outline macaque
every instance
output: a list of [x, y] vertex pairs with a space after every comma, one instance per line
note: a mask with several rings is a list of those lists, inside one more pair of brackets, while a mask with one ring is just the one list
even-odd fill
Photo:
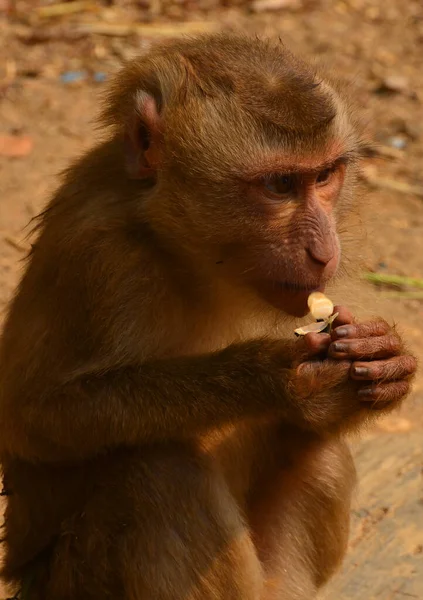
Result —
[[416, 362], [405, 350], [398, 333], [383, 320], [360, 322], [342, 305], [331, 332], [294, 337], [295, 318], [308, 314], [307, 299], [312, 292], [324, 292], [343, 272], [350, 248], [342, 237], [356, 208], [354, 189], [365, 140], [341, 90], [289, 53], [282, 44], [237, 35], [216, 34], [160, 44], [143, 57], [128, 63], [110, 86], [101, 115], [104, 137], [64, 173], [61, 184], [39, 221], [39, 233], [9, 313], [2, 338], [0, 380], [0, 454], [7, 500], [3, 578], [10, 584], [25, 587], [25, 600], [310, 600], [338, 568], [347, 546], [350, 499], [356, 474], [344, 435], [399, 405], [408, 393]]

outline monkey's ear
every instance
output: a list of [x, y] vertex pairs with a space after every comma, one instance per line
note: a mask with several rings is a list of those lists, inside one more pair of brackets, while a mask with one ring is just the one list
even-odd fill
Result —
[[154, 97], [148, 93], [139, 91], [136, 95], [136, 106], [132, 116], [129, 120], [124, 134], [125, 142], [125, 159], [127, 171], [130, 177], [136, 179], [153, 178], [161, 161], [161, 151], [163, 136], [162, 125], [162, 121], [156, 101]]

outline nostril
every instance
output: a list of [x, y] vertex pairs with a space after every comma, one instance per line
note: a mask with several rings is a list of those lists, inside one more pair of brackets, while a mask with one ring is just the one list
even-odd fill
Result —
[[306, 248], [306, 251], [309, 257], [315, 262], [319, 264], [324, 266], [328, 264], [333, 257], [334, 256], [333, 252], [329, 249], [322, 248], [316, 249], [318, 248]]

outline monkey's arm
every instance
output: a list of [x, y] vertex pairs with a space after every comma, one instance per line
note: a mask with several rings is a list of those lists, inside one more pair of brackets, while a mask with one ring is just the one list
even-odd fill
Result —
[[193, 437], [207, 430], [248, 417], [277, 413], [289, 422], [307, 423], [307, 406], [292, 403], [285, 390], [291, 371], [293, 344], [289, 342], [258, 341], [232, 346], [213, 354], [145, 362], [137, 366], [127, 366], [101, 371], [83, 373], [67, 381], [45, 384], [43, 389], [36, 386], [19, 386], [19, 396], [8, 402], [9, 408], [3, 422], [9, 426], [1, 434], [1, 445], [10, 452], [22, 454], [24, 458], [45, 460], [76, 459], [94, 455], [111, 447], [172, 439]]

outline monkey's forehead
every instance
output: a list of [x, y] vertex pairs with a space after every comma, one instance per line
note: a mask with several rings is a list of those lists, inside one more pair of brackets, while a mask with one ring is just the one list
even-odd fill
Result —
[[169, 132], [167, 142], [171, 157], [178, 162], [193, 165], [206, 171], [211, 164], [222, 173], [235, 171], [248, 177], [263, 171], [309, 170], [317, 168], [323, 164], [333, 162], [343, 155], [353, 156], [357, 146], [357, 137], [340, 104], [333, 119], [314, 128], [301, 128], [295, 129], [291, 122], [289, 127], [285, 127], [282, 118], [275, 123], [265, 111], [251, 111], [234, 101], [226, 103], [211, 98], [202, 103], [185, 104], [180, 110], [170, 115], [166, 125]]
[[[248, 155], [251, 149], [284, 149], [292, 155], [320, 154], [328, 146], [327, 153], [334, 153], [334, 141], [346, 140], [344, 145], [347, 151], [354, 136], [346, 106], [333, 88], [326, 82], [319, 78], [306, 66], [299, 62], [282, 47], [275, 48], [265, 45], [265, 49], [271, 48], [280, 61], [269, 60], [266, 52], [261, 51], [255, 61], [242, 61], [239, 56], [231, 56], [232, 62], [226, 63], [223, 76], [218, 64], [214, 63], [213, 69], [207, 70], [200, 56], [194, 72], [191, 68], [188, 81], [181, 92], [169, 96], [167, 108], [165, 103], [163, 115], [173, 138], [209, 146], [220, 140], [220, 151]], [[248, 40], [245, 47], [255, 46], [258, 40]], [[216, 72], [217, 79], [212, 78]]]

